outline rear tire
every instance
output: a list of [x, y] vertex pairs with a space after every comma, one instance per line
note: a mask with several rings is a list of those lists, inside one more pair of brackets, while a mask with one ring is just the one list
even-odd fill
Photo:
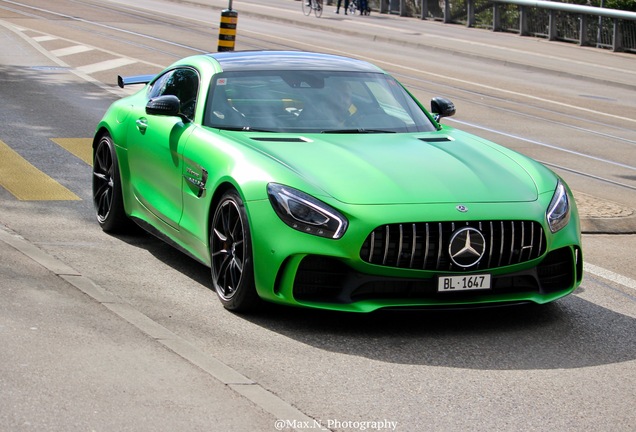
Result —
[[132, 227], [132, 222], [127, 216], [124, 209], [120, 174], [114, 142], [108, 133], [104, 133], [100, 137], [93, 154], [93, 176], [92, 180], [93, 200], [98, 223], [105, 232], [114, 233], [121, 233], [126, 232]]
[[324, 7], [323, 6], [323, 0], [315, 0], [315, 4], [316, 6], [314, 10], [315, 16], [318, 18], [320, 18], [323, 12]]
[[255, 288], [251, 239], [247, 216], [242, 199], [235, 190], [229, 190], [221, 198], [214, 212], [210, 235], [211, 269], [213, 286], [221, 302], [226, 309], [238, 312], [253, 310], [261, 302]]

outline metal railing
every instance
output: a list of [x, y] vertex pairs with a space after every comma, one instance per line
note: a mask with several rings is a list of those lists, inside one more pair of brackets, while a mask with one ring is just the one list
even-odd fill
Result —
[[445, 23], [463, 24], [470, 27], [488, 28], [494, 31], [513, 32], [525, 36], [541, 37], [550, 40], [577, 43], [583, 46], [593, 46], [620, 51], [636, 53], [636, 12], [586, 6], [558, 2], [538, 0], [369, 0], [371, 7], [381, 13], [388, 13], [443, 21]]

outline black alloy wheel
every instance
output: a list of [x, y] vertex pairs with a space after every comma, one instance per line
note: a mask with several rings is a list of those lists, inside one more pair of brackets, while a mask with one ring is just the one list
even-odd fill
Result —
[[124, 232], [131, 226], [130, 221], [125, 214], [121, 189], [121, 180], [113, 140], [108, 134], [102, 134], [94, 150], [93, 165], [93, 178], [92, 182], [94, 206], [98, 222], [104, 231], [109, 232]]
[[235, 190], [230, 190], [223, 195], [216, 208], [213, 217], [210, 235], [211, 268], [213, 285], [223, 306], [227, 309], [238, 312], [246, 311], [254, 308], [260, 300], [255, 290], [250, 232], [247, 217], [242, 199]]

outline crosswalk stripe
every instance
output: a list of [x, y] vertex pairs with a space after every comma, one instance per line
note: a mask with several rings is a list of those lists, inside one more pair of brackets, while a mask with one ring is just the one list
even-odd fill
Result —
[[93, 155], [92, 150], [92, 138], [51, 138], [51, 140], [85, 162], [89, 165], [92, 165], [92, 159]]
[[5, 143], [0, 140], [0, 185], [19, 200], [28, 201], [79, 200], [79, 197], [56, 181], [32, 165]]
[[57, 38], [53, 36], [47, 35], [43, 35], [45, 36], [37, 36], [33, 38], [35, 41], [40, 42], [45, 42], [55, 40], [57, 40]]
[[94, 49], [84, 45], [76, 45], [65, 48], [58, 49], [51, 51], [51, 54], [56, 55], [54, 56], [61, 57], [91, 51]]
[[126, 58], [118, 58], [93, 64], [77, 67], [76, 69], [81, 72], [88, 74], [94, 73], [117, 68], [118, 67], [125, 66], [136, 62], [137, 61], [132, 59]]

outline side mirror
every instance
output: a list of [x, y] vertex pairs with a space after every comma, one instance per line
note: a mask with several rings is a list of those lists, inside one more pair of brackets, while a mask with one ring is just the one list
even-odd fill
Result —
[[186, 123], [190, 121], [186, 116], [180, 113], [180, 100], [175, 95], [163, 95], [149, 100], [146, 106], [145, 110], [147, 114], [151, 115], [174, 116], [178, 116]]
[[438, 121], [444, 117], [448, 117], [453, 116], [456, 112], [455, 106], [450, 100], [440, 97], [436, 97], [431, 99], [431, 111], [435, 117], [435, 120]]

